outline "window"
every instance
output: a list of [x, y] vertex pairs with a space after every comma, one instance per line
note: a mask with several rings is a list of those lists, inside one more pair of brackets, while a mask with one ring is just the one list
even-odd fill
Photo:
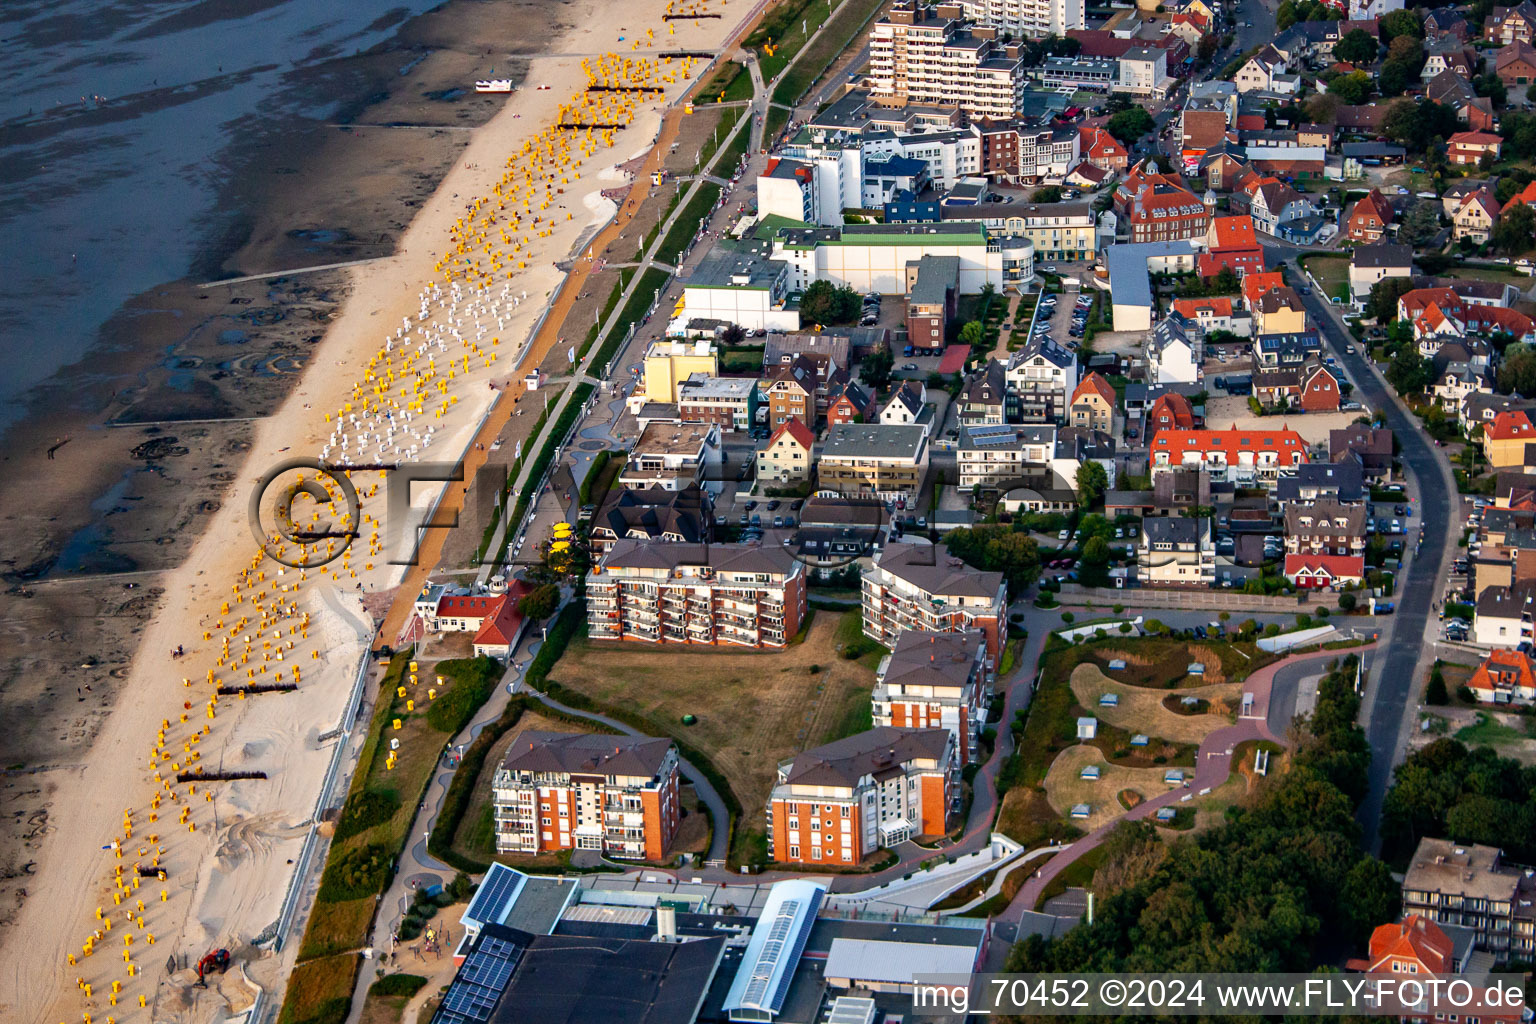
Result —
[[551, 819], [548, 817], [542, 817], [542, 825], [547, 826], [551, 826]]
[[790, 845], [788, 855], [791, 860], [795, 860], [800, 858], [800, 849], [798, 845]]
[[845, 804], [841, 806], [840, 810], [842, 818], [849, 818], [851, 809], [850, 806]]

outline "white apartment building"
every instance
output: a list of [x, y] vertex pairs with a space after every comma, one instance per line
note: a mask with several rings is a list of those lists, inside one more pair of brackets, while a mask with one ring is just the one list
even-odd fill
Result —
[[619, 485], [631, 489], [659, 487], [669, 491], [681, 491], [693, 484], [718, 495], [722, 482], [723, 450], [720, 427], [714, 423], [655, 421], [647, 425], [628, 454], [626, 465], [619, 475]]
[[863, 169], [867, 172], [870, 164], [883, 162], [894, 156], [921, 161], [926, 165], [929, 180], [942, 189], [953, 188], [961, 178], [982, 174], [982, 148], [980, 138], [975, 129], [914, 132], [894, 135], [878, 134], [862, 141]]
[[879, 102], [896, 106], [910, 103], [958, 106], [968, 117], [1004, 119], [1017, 115], [1023, 97], [1025, 74], [1017, 46], [1001, 44], [998, 30], [971, 26], [958, 5], [924, 6], [914, 1], [896, 6], [872, 28], [868, 82], [872, 96]]
[[[819, 279], [865, 292], [873, 291], [888, 295], [907, 294], [906, 267], [926, 256], [955, 256], [959, 258], [958, 290], [962, 294], [977, 294], [987, 282], [1001, 293], [1004, 286], [1004, 267], [1008, 241], [990, 238], [984, 226], [976, 222], [952, 222], [882, 225], [851, 225], [847, 227], [781, 230], [774, 241], [774, 259], [789, 264], [791, 287], [800, 291]], [[1033, 259], [1030, 251], [1027, 279], [1033, 277]]]
[[1138, 46], [1128, 49], [1119, 59], [1119, 78], [1116, 90], [1140, 96], [1161, 99], [1175, 81], [1168, 74], [1166, 59], [1167, 51], [1156, 46]]
[[975, 487], [996, 487], [1014, 482], [1025, 476], [1038, 476], [1048, 472], [1055, 448], [1056, 426], [1043, 424], [1029, 425], [1003, 425], [963, 426], [957, 451], [958, 485], [963, 490]]
[[1086, 29], [1086, 19], [1082, 0], [960, 0], [960, 6], [967, 17], [982, 25], [1013, 35], [1033, 39], [1042, 39], [1050, 35], [1065, 36], [1069, 30]]
[[676, 321], [684, 325], [694, 319], [711, 319], [737, 324], [747, 330], [797, 331], [801, 327], [798, 306], [790, 304], [791, 276], [789, 265], [770, 257], [772, 244], [760, 241], [743, 242], [725, 240], [716, 244], [690, 276], [684, 287], [684, 309]]

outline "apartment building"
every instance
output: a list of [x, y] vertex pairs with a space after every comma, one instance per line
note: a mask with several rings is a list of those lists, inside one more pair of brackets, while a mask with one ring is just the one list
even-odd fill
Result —
[[[1140, 181], [1132, 192], [1127, 207], [1127, 219], [1130, 229], [1130, 242], [1137, 243], [1206, 238], [1210, 223], [1214, 196], [1209, 196], [1209, 203], [1182, 186], [1169, 180], [1159, 181]], [[1157, 178], [1170, 178], [1163, 174]]]
[[1427, 837], [1421, 840], [1402, 883], [1403, 914], [1419, 914], [1440, 925], [1470, 929], [1479, 948], [1517, 960], [1529, 960], [1536, 948], [1536, 881], [1519, 869], [1505, 863], [1498, 848]]
[[635, 490], [620, 487], [611, 489], [603, 504], [589, 521], [588, 532], [590, 551], [594, 558], [600, 558], [620, 538], [667, 543], [707, 543], [713, 538], [713, 505], [710, 492], [695, 485], [679, 490], [670, 490], [660, 487]]
[[1159, 100], [1166, 95], [1175, 80], [1168, 74], [1166, 50], [1158, 46], [1132, 46], [1119, 56], [1119, 79], [1117, 83], [1117, 91]]
[[987, 122], [974, 126], [981, 139], [982, 173], [992, 180], [1010, 183], [1033, 183], [1048, 179], [1059, 180], [1069, 173], [1081, 160], [1081, 134], [1075, 127], [1053, 127], [1017, 122], [1007, 123]]
[[[773, 257], [771, 242], [753, 239], [716, 241], [689, 276], [684, 288], [681, 321], [714, 320], [737, 324], [748, 330], [794, 331], [800, 328], [799, 308], [791, 300], [791, 293], [796, 290], [785, 263]], [[667, 253], [667, 258], [676, 260], [679, 254]], [[656, 396], [655, 401], [676, 401]], [[686, 372], [704, 369], [696, 366]], [[706, 369], [711, 375], [719, 371]]]
[[873, 565], [862, 577], [863, 634], [893, 650], [903, 631], [913, 629], [935, 632], [978, 630], [987, 637], [988, 671], [996, 671], [1006, 630], [1006, 584], [1002, 573], [973, 570], [941, 544], [891, 543], [875, 556]]
[[907, 267], [907, 312], [906, 319], [908, 343], [915, 349], [936, 354], [944, 348], [947, 325], [956, 316], [959, 284], [959, 258], [954, 256], [924, 256]]
[[979, 24], [1013, 36], [1031, 39], [1043, 39], [1052, 35], [1065, 37], [1069, 31], [1086, 29], [1086, 21], [1083, 0], [958, 0], [966, 17]]
[[1366, 545], [1366, 506], [1358, 504], [1345, 505], [1334, 501], [1317, 501], [1306, 505], [1295, 503], [1288, 505], [1285, 511], [1285, 542], [1287, 553], [1294, 554], [1356, 556], [1363, 555]]
[[704, 340], [689, 342], [677, 340], [662, 340], [653, 343], [646, 351], [643, 361], [643, 378], [646, 402], [672, 404], [677, 402], [680, 385], [696, 373], [710, 378], [718, 375], [718, 351], [713, 342]]
[[797, 483], [810, 479], [813, 471], [814, 436], [800, 419], [790, 419], [777, 429], [756, 451], [756, 476], [758, 481], [766, 485], [776, 482], [780, 484]]
[[1275, 480], [1284, 471], [1308, 463], [1307, 444], [1294, 430], [1203, 430], [1160, 430], [1151, 441], [1151, 468], [1154, 476], [1174, 468], [1202, 469], [1210, 473], [1213, 480], [1245, 484]]
[[578, 733], [527, 731], [518, 734], [492, 777], [493, 811], [497, 853], [531, 856], [557, 850], [590, 850], [621, 859], [663, 860], [680, 826], [679, 758], [670, 739]]
[[619, 539], [587, 575], [588, 630], [593, 640], [622, 640], [662, 644], [701, 644], [763, 648], [784, 648], [799, 629], [807, 608], [804, 565], [780, 549], [748, 544], [658, 544]]
[[1479, 588], [1475, 606], [1473, 626], [1473, 642], [1481, 646], [1507, 648], [1515, 648], [1524, 643], [1536, 641], [1536, 625], [1532, 622], [1536, 614], [1536, 581], [1525, 580], [1512, 582], [1509, 586], [1496, 585]]
[[956, 456], [959, 486], [963, 491], [974, 487], [995, 488], [1012, 486], [1023, 477], [1037, 477], [1048, 472], [1055, 447], [1057, 427], [1050, 424], [1028, 425], [988, 425], [962, 426]]
[[1010, 422], [1030, 422], [1059, 423], [1066, 418], [1071, 397], [1079, 382], [1079, 365], [1075, 353], [1056, 342], [1035, 339], [1011, 355], [1005, 370], [1006, 396], [1005, 403], [1007, 418]]
[[928, 425], [843, 424], [830, 428], [818, 462], [818, 494], [825, 496], [869, 497], [906, 504], [915, 500], [929, 468]]
[[1144, 585], [1208, 586], [1215, 581], [1216, 551], [1209, 518], [1205, 517], [1144, 517], [1138, 553], [1138, 577]]
[[871, 702], [874, 725], [901, 728], [942, 728], [949, 731], [955, 740], [954, 753], [959, 766], [977, 760], [989, 689], [985, 637], [979, 632], [968, 631], [945, 633], [910, 630], [902, 632], [892, 652], [881, 661]]
[[756, 379], [713, 377], [696, 373], [680, 384], [678, 391], [678, 416], [681, 421], [715, 424], [723, 431], [750, 431], [755, 424], [758, 407], [759, 388]]
[[947, 729], [905, 729], [880, 727], [806, 751], [780, 765], [767, 810], [773, 860], [784, 863], [856, 865], [877, 851], [919, 837], [944, 834], [951, 803], [960, 788], [953, 750], [954, 738]]
[[816, 406], [819, 389], [815, 365], [802, 354], [787, 364], [782, 364], [766, 370], [760, 384], [767, 409], [767, 426], [776, 430], [792, 419], [798, 420], [808, 427], [814, 427], [817, 420]]
[[1019, 45], [1002, 43], [998, 29], [980, 27], [966, 20], [958, 4], [931, 6], [912, 0], [895, 6], [873, 26], [870, 38], [869, 86], [872, 98], [887, 105], [926, 104], [957, 107], [969, 118], [1009, 119], [1017, 114], [1023, 98], [1024, 68]]
[[669, 420], [659, 420], [648, 423], [628, 454], [626, 464], [619, 477], [620, 486], [632, 489], [658, 487], [674, 491], [696, 485], [718, 495], [722, 481], [723, 451], [720, 427], [712, 423], [687, 423]]

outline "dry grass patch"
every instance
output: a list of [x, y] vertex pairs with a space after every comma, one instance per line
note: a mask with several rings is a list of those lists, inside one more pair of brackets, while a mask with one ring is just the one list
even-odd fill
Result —
[[[777, 652], [754, 653], [729, 649], [652, 647], [633, 643], [575, 640], [551, 673], [551, 679], [601, 703], [619, 707], [654, 724], [652, 735], [677, 734], [704, 753], [727, 778], [750, 822], [766, 804], [778, 762], [838, 737], [852, 724], [852, 712], [861, 703], [867, 705], [874, 683], [874, 672], [867, 664], [842, 659], [835, 648], [839, 616], [822, 612], [813, 620], [804, 641]], [[698, 717], [693, 727], [679, 724], [686, 713]]]
[[[1164, 780], [1165, 768], [1128, 768], [1105, 762], [1102, 751], [1087, 744], [1070, 747], [1061, 752], [1053, 762], [1044, 784], [1046, 797], [1054, 813], [1075, 827], [1090, 832], [1122, 815], [1129, 805], [1125, 805], [1121, 795], [1129, 791], [1142, 799], [1149, 798], [1169, 789]], [[1091, 806], [1091, 815], [1086, 819], [1069, 818], [1071, 808], [1080, 802]], [[1082, 769], [1091, 765], [1099, 766], [1100, 776], [1097, 780], [1081, 779]]]
[[[1185, 715], [1170, 711], [1163, 703], [1165, 694], [1146, 688], [1123, 684], [1107, 677], [1094, 664], [1081, 664], [1074, 669], [1070, 681], [1072, 690], [1080, 705], [1102, 721], [1134, 733], [1142, 733], [1176, 742], [1197, 744], [1214, 730], [1234, 722], [1241, 695], [1241, 683], [1225, 683], [1180, 689], [1178, 696], [1191, 696], [1208, 701], [1209, 711], [1205, 714]], [[1100, 697], [1107, 693], [1118, 695], [1118, 706], [1100, 706]]]

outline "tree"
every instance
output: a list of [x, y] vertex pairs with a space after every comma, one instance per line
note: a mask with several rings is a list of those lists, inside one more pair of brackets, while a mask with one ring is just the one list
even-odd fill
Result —
[[1383, 129], [1386, 135], [1412, 152], [1425, 153], [1434, 137], [1446, 138], [1455, 133], [1459, 128], [1454, 110], [1444, 105], [1430, 101], [1418, 103], [1406, 99], [1397, 102], [1387, 114], [1383, 124]]
[[1132, 107], [1112, 115], [1106, 125], [1107, 131], [1122, 144], [1129, 147], [1144, 135], [1154, 130], [1155, 122], [1149, 113], [1141, 107]]
[[1197, 59], [1204, 64], [1210, 63], [1216, 55], [1220, 47], [1220, 40], [1215, 34], [1208, 33], [1201, 35], [1197, 48]]
[[945, 534], [945, 543], [950, 553], [977, 569], [1003, 573], [1010, 588], [1018, 593], [1038, 578], [1040, 569], [1037, 543], [1025, 533], [1013, 531], [1009, 526], [988, 524], [967, 529], [955, 529]]
[[1536, 238], [1536, 211], [1530, 206], [1523, 203], [1503, 213], [1493, 229], [1492, 241], [1495, 248], [1506, 254], [1519, 254], [1531, 249]]
[[1386, 324], [1396, 318], [1398, 303], [1401, 296], [1413, 290], [1415, 286], [1413, 280], [1408, 277], [1388, 277], [1373, 284], [1365, 310], [1367, 316], [1373, 318], [1380, 324]]
[[1418, 352], [1414, 346], [1404, 346], [1394, 357], [1386, 372], [1387, 379], [1401, 395], [1410, 395], [1419, 393], [1430, 383], [1431, 365]]
[[1053, 185], [1039, 188], [1034, 191], [1031, 196], [1031, 201], [1035, 203], [1055, 203], [1061, 201], [1063, 193], [1062, 187]]
[[1299, 19], [1296, 8], [1296, 4], [1291, 0], [1282, 0], [1276, 11], [1275, 17], [1277, 31], [1282, 32], [1296, 23]]
[[811, 283], [803, 293], [800, 310], [802, 321], [819, 324], [850, 324], [859, 318], [862, 304], [860, 294], [849, 286], [836, 286], [826, 280], [818, 280]]
[[1426, 245], [1440, 231], [1440, 212], [1438, 202], [1426, 201], [1414, 201], [1405, 213], [1399, 227], [1398, 237], [1400, 242], [1416, 246]]
[[1333, 54], [1336, 59], [1358, 65], [1367, 65], [1374, 62], [1379, 50], [1378, 41], [1367, 32], [1357, 28], [1345, 34], [1334, 46]]
[[865, 356], [861, 363], [860, 370], [861, 379], [867, 386], [876, 391], [881, 391], [889, 386], [894, 365], [894, 356], [888, 345], [881, 344], [873, 348], [869, 354]]
[[1488, 72], [1476, 79], [1474, 83], [1475, 89], [1478, 95], [1488, 97], [1493, 103], [1495, 107], [1501, 108], [1506, 105], [1508, 97], [1507, 87], [1495, 72]]
[[746, 338], [746, 330], [736, 323], [730, 323], [722, 333], [720, 340], [723, 346], [734, 347], [741, 345]]
[[1449, 695], [1445, 679], [1438, 660], [1433, 667], [1425, 691], [1424, 700], [1427, 705], [1443, 706], [1449, 704]]
[[959, 331], [958, 338], [961, 344], [974, 347], [982, 344], [984, 327], [979, 320], [971, 320], [962, 325]]
[[1319, 92], [1306, 100], [1305, 109], [1307, 119], [1311, 122], [1320, 124], [1334, 122], [1339, 102], [1338, 97], [1326, 92]]
[[1111, 552], [1108, 544], [1103, 537], [1093, 536], [1085, 543], [1079, 565], [1080, 581], [1084, 586], [1097, 587], [1106, 585], [1108, 580], [1107, 570], [1111, 557]]
[[1101, 502], [1108, 485], [1107, 473], [1103, 465], [1090, 459], [1079, 465], [1077, 475], [1077, 492], [1079, 505], [1084, 509], [1093, 507]]
[[1390, 60], [1382, 65], [1378, 79], [1379, 91], [1382, 97], [1402, 96], [1410, 83], [1416, 81], [1411, 65], [1404, 61]]
[[1328, 91], [1337, 97], [1340, 102], [1352, 105], [1360, 105], [1369, 98], [1372, 87], [1372, 78], [1361, 70], [1349, 74], [1338, 76], [1328, 84]]
[[1497, 382], [1499, 392], [1507, 394], [1536, 395], [1536, 348], [1528, 344], [1515, 344], [1508, 347], [1498, 371]]
[[1420, 40], [1425, 36], [1421, 20], [1412, 9], [1402, 9], [1390, 12], [1382, 16], [1378, 24], [1378, 30], [1383, 41], [1389, 43], [1398, 36], [1409, 36]]
[[517, 610], [530, 620], [535, 621], [546, 619], [558, 608], [560, 597], [559, 588], [553, 584], [544, 584], [533, 589], [518, 601]]

